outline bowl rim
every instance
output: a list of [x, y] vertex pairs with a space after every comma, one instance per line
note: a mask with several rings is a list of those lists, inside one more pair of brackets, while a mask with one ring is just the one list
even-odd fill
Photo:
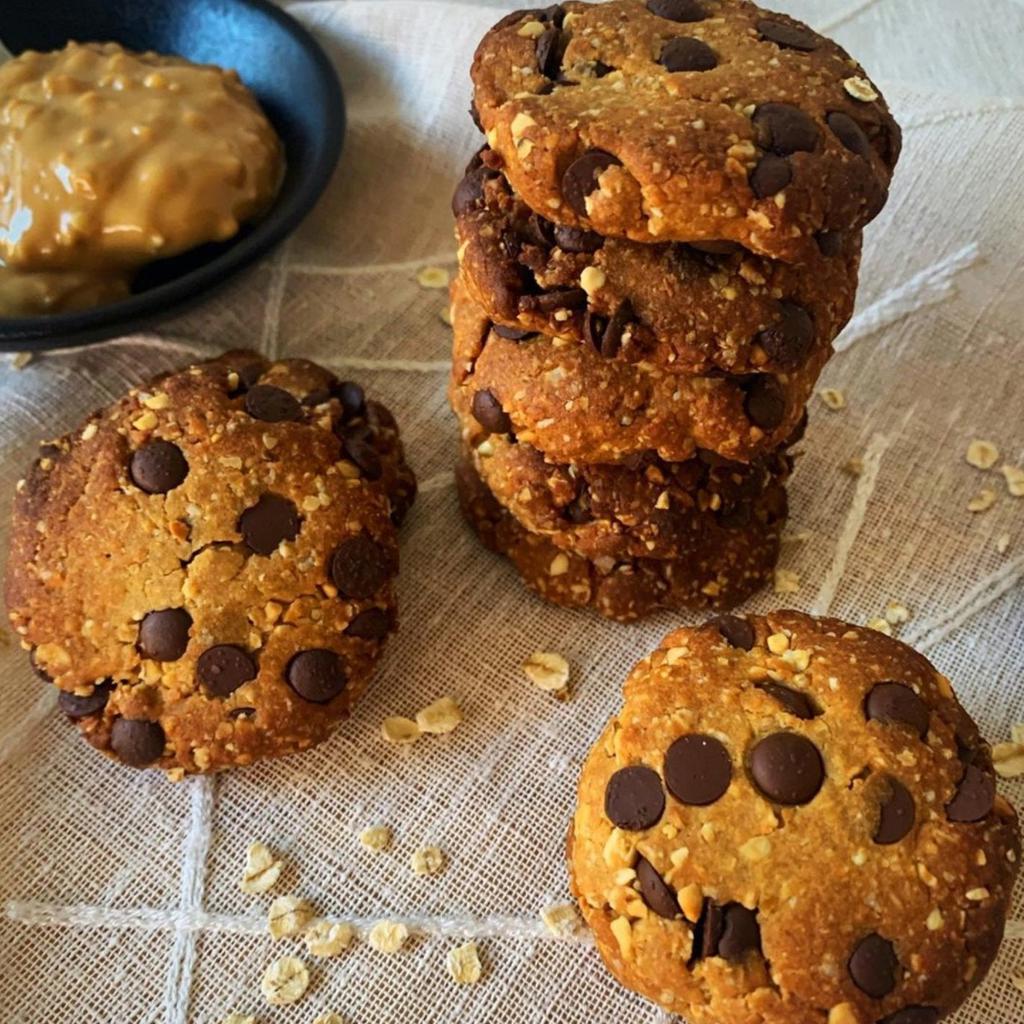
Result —
[[295, 39], [312, 63], [324, 89], [328, 115], [318, 158], [304, 166], [300, 190], [290, 196], [288, 206], [282, 207], [280, 193], [263, 217], [252, 225], [252, 229], [212, 260], [169, 281], [124, 299], [94, 307], [52, 314], [0, 318], [0, 351], [30, 351], [89, 345], [117, 335], [119, 327], [139, 326], [196, 301], [266, 254], [299, 226], [324, 192], [337, 165], [345, 133], [346, 111], [343, 90], [333, 63], [311, 32], [287, 11], [268, 0], [230, 0], [263, 13]]

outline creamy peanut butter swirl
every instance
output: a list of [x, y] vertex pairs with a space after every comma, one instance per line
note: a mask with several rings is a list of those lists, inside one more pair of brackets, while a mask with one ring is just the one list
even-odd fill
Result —
[[0, 315], [22, 315], [90, 306], [123, 296], [140, 266], [208, 242], [226, 240], [269, 207], [282, 177], [283, 161], [281, 143], [256, 101], [233, 71], [152, 53], [131, 53], [117, 44], [72, 44], [52, 54], [28, 51], [0, 66]]

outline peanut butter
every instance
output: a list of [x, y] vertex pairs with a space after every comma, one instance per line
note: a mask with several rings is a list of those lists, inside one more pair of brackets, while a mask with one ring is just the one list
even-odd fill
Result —
[[233, 71], [152, 53], [134, 54], [115, 44], [72, 44], [52, 54], [28, 51], [0, 66], [0, 315], [15, 316], [85, 307], [123, 297], [139, 267], [208, 242], [226, 240], [270, 206], [282, 178], [283, 158], [280, 141], [256, 101]]

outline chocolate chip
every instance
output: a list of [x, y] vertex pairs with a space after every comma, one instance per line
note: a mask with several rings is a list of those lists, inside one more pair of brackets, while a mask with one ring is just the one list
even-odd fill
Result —
[[537, 67], [540, 73], [550, 79], [556, 79], [560, 74], [564, 53], [569, 41], [568, 36], [564, 35], [559, 27], [553, 26], [548, 28], [538, 37], [535, 48]]
[[555, 226], [552, 222], [532, 212], [520, 230], [523, 235], [530, 241], [541, 247], [549, 247], [554, 244]]
[[249, 706], [239, 706], [228, 711], [228, 718], [233, 719], [248, 718], [256, 715], [256, 708]]
[[888, 794], [879, 806], [879, 822], [873, 838], [874, 843], [881, 845], [892, 845], [903, 839], [911, 830], [915, 824], [916, 810], [914, 800], [907, 788], [895, 778], [889, 777], [885, 778], [888, 788]]
[[899, 963], [892, 943], [877, 934], [873, 933], [860, 940], [848, 961], [848, 972], [855, 985], [865, 994], [874, 999], [881, 999], [893, 991], [896, 986]]
[[469, 213], [480, 205], [484, 199], [484, 186], [486, 181], [493, 176], [493, 172], [482, 166], [466, 172], [456, 187], [453, 195], [451, 207], [454, 215], [458, 217]]
[[827, 258], [833, 258], [839, 255], [842, 249], [843, 236], [841, 232], [831, 231], [822, 231], [815, 234], [815, 239], [821, 254]]
[[773, 362], [782, 368], [791, 369], [801, 365], [810, 353], [815, 339], [815, 329], [814, 322], [807, 310], [793, 302], [784, 300], [779, 303], [781, 316], [775, 323], [760, 332], [755, 339]]
[[232, 367], [238, 378], [238, 385], [229, 392], [229, 397], [235, 397], [246, 392], [257, 383], [264, 370], [264, 363], [259, 360]]
[[272, 554], [282, 541], [293, 540], [299, 533], [301, 521], [296, 507], [292, 501], [279, 495], [267, 493], [261, 496], [256, 504], [246, 509], [239, 518], [238, 529], [247, 547], [255, 553], [264, 556]]
[[756, 688], [769, 695], [787, 712], [802, 720], [811, 720], [821, 713], [809, 696], [800, 691], [782, 684], [770, 681], [755, 684]]
[[548, 315], [564, 309], [573, 310], [583, 309], [587, 303], [587, 293], [581, 288], [565, 288], [546, 291], [538, 295], [524, 296], [523, 307]]
[[159, 723], [150, 721], [119, 718], [114, 721], [111, 731], [110, 738], [111, 748], [121, 761], [133, 767], [146, 767], [162, 756], [165, 744], [165, 734]]
[[800, 805], [808, 803], [820, 790], [825, 777], [823, 761], [817, 747], [802, 735], [790, 732], [778, 732], [765, 737], [756, 744], [750, 755], [750, 771], [756, 785], [767, 798], [777, 803], [787, 805]]
[[773, 154], [764, 154], [750, 174], [749, 183], [754, 195], [759, 199], [769, 198], [780, 192], [788, 186], [792, 179], [792, 169], [787, 159]]
[[245, 683], [255, 678], [258, 673], [258, 667], [252, 656], [240, 647], [223, 643], [209, 648], [197, 659], [196, 676], [209, 695], [222, 698], [228, 696]]
[[601, 149], [592, 149], [580, 156], [568, 166], [562, 178], [562, 193], [570, 208], [581, 216], [587, 216], [586, 199], [597, 187], [600, 175], [609, 167], [621, 165], [621, 161], [613, 155]]
[[756, 910], [749, 909], [739, 903], [731, 902], [723, 908], [723, 919], [716, 955], [731, 961], [741, 960], [748, 951], [761, 951], [761, 939]]
[[758, 145], [778, 155], [784, 156], [799, 152], [813, 152], [821, 136], [818, 127], [812, 118], [798, 107], [782, 103], [766, 103], [758, 106], [753, 115], [752, 120]]
[[766, 430], [774, 430], [784, 421], [786, 410], [786, 401], [782, 387], [773, 375], [757, 374], [747, 384], [744, 406], [747, 417], [754, 425]]
[[910, 687], [898, 682], [886, 681], [875, 685], [865, 698], [864, 713], [867, 720], [876, 720], [886, 724], [896, 724], [910, 727], [922, 740], [928, 734], [930, 715], [927, 705]]
[[680, 917], [680, 908], [675, 894], [649, 862], [643, 856], [639, 856], [636, 865], [636, 873], [641, 897], [649, 908], [663, 918], [672, 919]]
[[579, 525], [592, 521], [593, 517], [591, 495], [587, 485], [583, 484], [578, 494], [563, 510], [564, 517], [574, 524]]
[[917, 1006], [910, 1006], [887, 1016], [881, 1019], [877, 1024], [937, 1024], [941, 1015], [939, 1010], [935, 1007]]
[[503, 409], [498, 399], [490, 389], [483, 389], [475, 392], [472, 402], [472, 414], [481, 426], [491, 434], [505, 434], [511, 431], [512, 427], [511, 419]]
[[720, 634], [730, 646], [748, 651], [752, 649], [756, 641], [756, 632], [752, 623], [746, 618], [730, 614], [722, 614], [711, 620], [709, 624], [716, 626]]
[[535, 333], [530, 331], [498, 324], [493, 324], [492, 329], [498, 336], [507, 340], [516, 341], [521, 341]]
[[365, 610], [354, 617], [345, 629], [345, 635], [368, 640], [380, 640], [387, 636], [392, 626], [391, 614], [385, 609], [374, 607]]
[[701, 40], [685, 36], [680, 36], [668, 40], [662, 49], [658, 62], [670, 72], [702, 72], [714, 69], [719, 62], [713, 49]]
[[628, 299], [620, 302], [610, 319], [588, 310], [584, 317], [583, 331], [584, 337], [604, 358], [613, 358], [620, 352], [624, 332], [629, 323], [635, 320], [635, 314]]
[[608, 781], [605, 794], [605, 814], [617, 827], [630, 831], [640, 831], [651, 827], [659, 821], [665, 809], [665, 798], [659, 775], [652, 769], [641, 764], [617, 770]]
[[328, 703], [344, 690], [347, 683], [347, 676], [343, 660], [335, 652], [324, 649], [312, 649], [298, 653], [290, 660], [286, 669], [287, 682], [300, 697], [312, 703]]
[[707, 12], [698, 0], [648, 0], [647, 9], [654, 15], [679, 23], [689, 23], [703, 21], [707, 16]]
[[148, 612], [139, 625], [138, 648], [143, 657], [164, 662], [176, 661], [184, 654], [188, 644], [192, 617], [182, 608], [171, 608]]
[[565, 252], [574, 253], [594, 253], [604, 245], [604, 239], [598, 233], [584, 229], [559, 225], [555, 225], [553, 235], [554, 243]]
[[345, 541], [334, 550], [330, 563], [330, 576], [342, 597], [361, 600], [372, 597], [390, 577], [392, 573], [391, 559], [384, 548], [365, 534], [360, 534]]
[[993, 777], [974, 765], [968, 764], [952, 800], [946, 806], [946, 813], [950, 821], [961, 823], [972, 823], [980, 821], [992, 811], [995, 799], [995, 782]]
[[303, 406], [312, 407], [318, 406], [329, 401], [331, 397], [331, 393], [330, 389], [326, 387], [313, 389], [302, 398], [301, 403]]
[[734, 255], [743, 251], [743, 246], [734, 241], [713, 239], [687, 243], [690, 248], [705, 255], [720, 256]]
[[302, 411], [299, 402], [288, 392], [273, 385], [259, 384], [248, 391], [244, 400], [245, 408], [249, 415], [255, 419], [266, 422], [296, 421], [301, 419]]
[[359, 384], [351, 381], [343, 381], [332, 387], [332, 393], [338, 400], [342, 408], [342, 417], [345, 422], [364, 415], [367, 409], [366, 404], [365, 392]]
[[53, 679], [47, 671], [37, 664], [35, 650], [29, 654], [30, 665], [33, 671], [38, 678], [46, 683], [52, 683]]
[[844, 112], [838, 111], [827, 115], [826, 121], [829, 127], [846, 149], [861, 157], [866, 158], [870, 156], [871, 150], [868, 138], [864, 131], [854, 119]]
[[132, 454], [129, 466], [129, 474], [134, 484], [147, 494], [160, 494], [167, 493], [181, 484], [189, 473], [189, 466], [180, 449], [175, 444], [162, 440], [153, 440], [143, 445]]
[[762, 39], [773, 42], [781, 47], [809, 52], [819, 48], [819, 37], [809, 29], [790, 24], [769, 19], [760, 19], [755, 26]]
[[666, 754], [663, 771], [667, 788], [674, 797], [684, 804], [699, 806], [706, 806], [720, 799], [728, 790], [732, 774], [731, 758], [724, 745], [712, 736], [696, 733], [681, 737], [673, 742]]
[[77, 720], [101, 712], [105, 707], [114, 687], [112, 681], [108, 680], [94, 686], [92, 694], [85, 696], [81, 696], [65, 691], [60, 691], [58, 698], [58, 705], [61, 711], [70, 718]]
[[383, 472], [383, 466], [380, 457], [371, 441], [357, 435], [353, 435], [342, 438], [343, 455], [357, 467], [364, 478], [370, 481], [375, 481], [381, 479]]

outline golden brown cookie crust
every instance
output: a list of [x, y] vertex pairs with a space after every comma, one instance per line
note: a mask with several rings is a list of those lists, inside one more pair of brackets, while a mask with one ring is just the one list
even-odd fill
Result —
[[[781, 446], [798, 426], [827, 354], [819, 352], [795, 372], [775, 375], [754, 374], [743, 377], [693, 376], [667, 372], [652, 364], [602, 356], [594, 348], [571, 340], [536, 335], [517, 342], [495, 333], [482, 309], [468, 297], [460, 276], [452, 286], [453, 358], [450, 401], [464, 423], [478, 402], [477, 393], [489, 392], [488, 404], [496, 404], [508, 419], [516, 437], [540, 449], [553, 462], [620, 463], [639, 453], [653, 451], [668, 462], [686, 461], [701, 447], [735, 461], [749, 462]], [[770, 426], [757, 426], [751, 416]]]
[[[455, 195], [460, 265], [467, 290], [493, 321], [519, 330], [569, 337], [604, 349], [619, 344], [626, 359], [686, 373], [704, 373], [716, 369], [737, 373], [790, 371], [801, 366], [814, 351], [826, 351], [852, 315], [862, 241], [859, 233], [828, 235], [809, 263], [799, 268], [751, 254], [734, 243], [720, 253], [704, 252], [681, 243], [647, 245], [559, 226], [534, 212], [512, 192], [506, 179], [493, 168], [495, 154], [485, 149], [483, 161], [472, 164]], [[631, 324], [624, 342], [616, 332], [616, 315]]]
[[455, 473], [463, 515], [484, 545], [509, 559], [527, 586], [548, 602], [566, 607], [591, 608], [607, 618], [622, 622], [633, 622], [659, 610], [684, 608], [725, 610], [736, 606], [765, 584], [770, 577], [778, 555], [781, 520], [767, 525], [755, 521], [730, 533], [727, 543], [710, 544], [687, 558], [674, 559], [601, 557], [591, 560], [555, 545], [548, 537], [528, 531], [494, 497], [480, 479], [469, 458], [464, 456]]
[[677, 559], [694, 556], [702, 549], [728, 544], [733, 531], [760, 523], [767, 528], [786, 516], [785, 482], [791, 470], [791, 458], [782, 451], [752, 466], [729, 462], [705, 451], [684, 463], [667, 463], [647, 453], [621, 465], [552, 464], [533, 446], [498, 435], [490, 435], [468, 450], [475, 469], [491, 493], [528, 531], [543, 535], [558, 547], [591, 560], [603, 557]]
[[[571, 839], [571, 868], [575, 892], [608, 967], [623, 983], [698, 1024], [876, 1024], [928, 1024], [956, 1008], [984, 976], [999, 946], [1021, 851], [1017, 820], [1012, 807], [995, 793], [990, 753], [946, 680], [920, 654], [879, 632], [788, 611], [672, 632], [655, 653], [638, 664], [625, 684], [623, 710], [609, 724], [584, 764]], [[818, 753], [820, 766], [798, 804], [778, 799], [799, 777], [769, 772], [757, 746], [779, 733]], [[716, 924], [723, 911], [736, 914], [731, 937]], [[897, 685], [898, 699], [875, 687]], [[899, 808], [898, 786], [912, 809]], [[721, 774], [723, 751], [731, 776]]]
[[[41, 675], [62, 690], [61, 705], [95, 747], [132, 764], [152, 764], [176, 774], [213, 770], [304, 749], [325, 739], [362, 693], [395, 617], [396, 528], [416, 491], [391, 414], [322, 368], [298, 359], [269, 364], [253, 353], [238, 352], [160, 378], [89, 418], [77, 431], [45, 446], [16, 496], [6, 595], [10, 621]], [[328, 651], [298, 675], [293, 661], [302, 651]], [[184, 610], [148, 620], [149, 613]]]
[[[642, 242], [731, 240], [766, 256], [798, 262], [813, 256], [818, 231], [859, 230], [882, 209], [900, 146], [899, 128], [861, 67], [838, 46], [789, 17], [764, 11], [746, 0], [654, 0], [650, 7], [697, 10], [700, 20], [678, 21], [656, 15], [642, 0], [615, 0], [598, 5], [570, 2], [546, 11], [519, 12], [502, 20], [482, 39], [472, 67], [476, 111], [491, 146], [501, 154], [513, 187], [533, 209], [552, 220]], [[613, 157], [590, 194], [565, 180], [569, 167], [585, 153]], [[775, 131], [755, 114], [764, 104], [784, 104], [801, 112]]]

